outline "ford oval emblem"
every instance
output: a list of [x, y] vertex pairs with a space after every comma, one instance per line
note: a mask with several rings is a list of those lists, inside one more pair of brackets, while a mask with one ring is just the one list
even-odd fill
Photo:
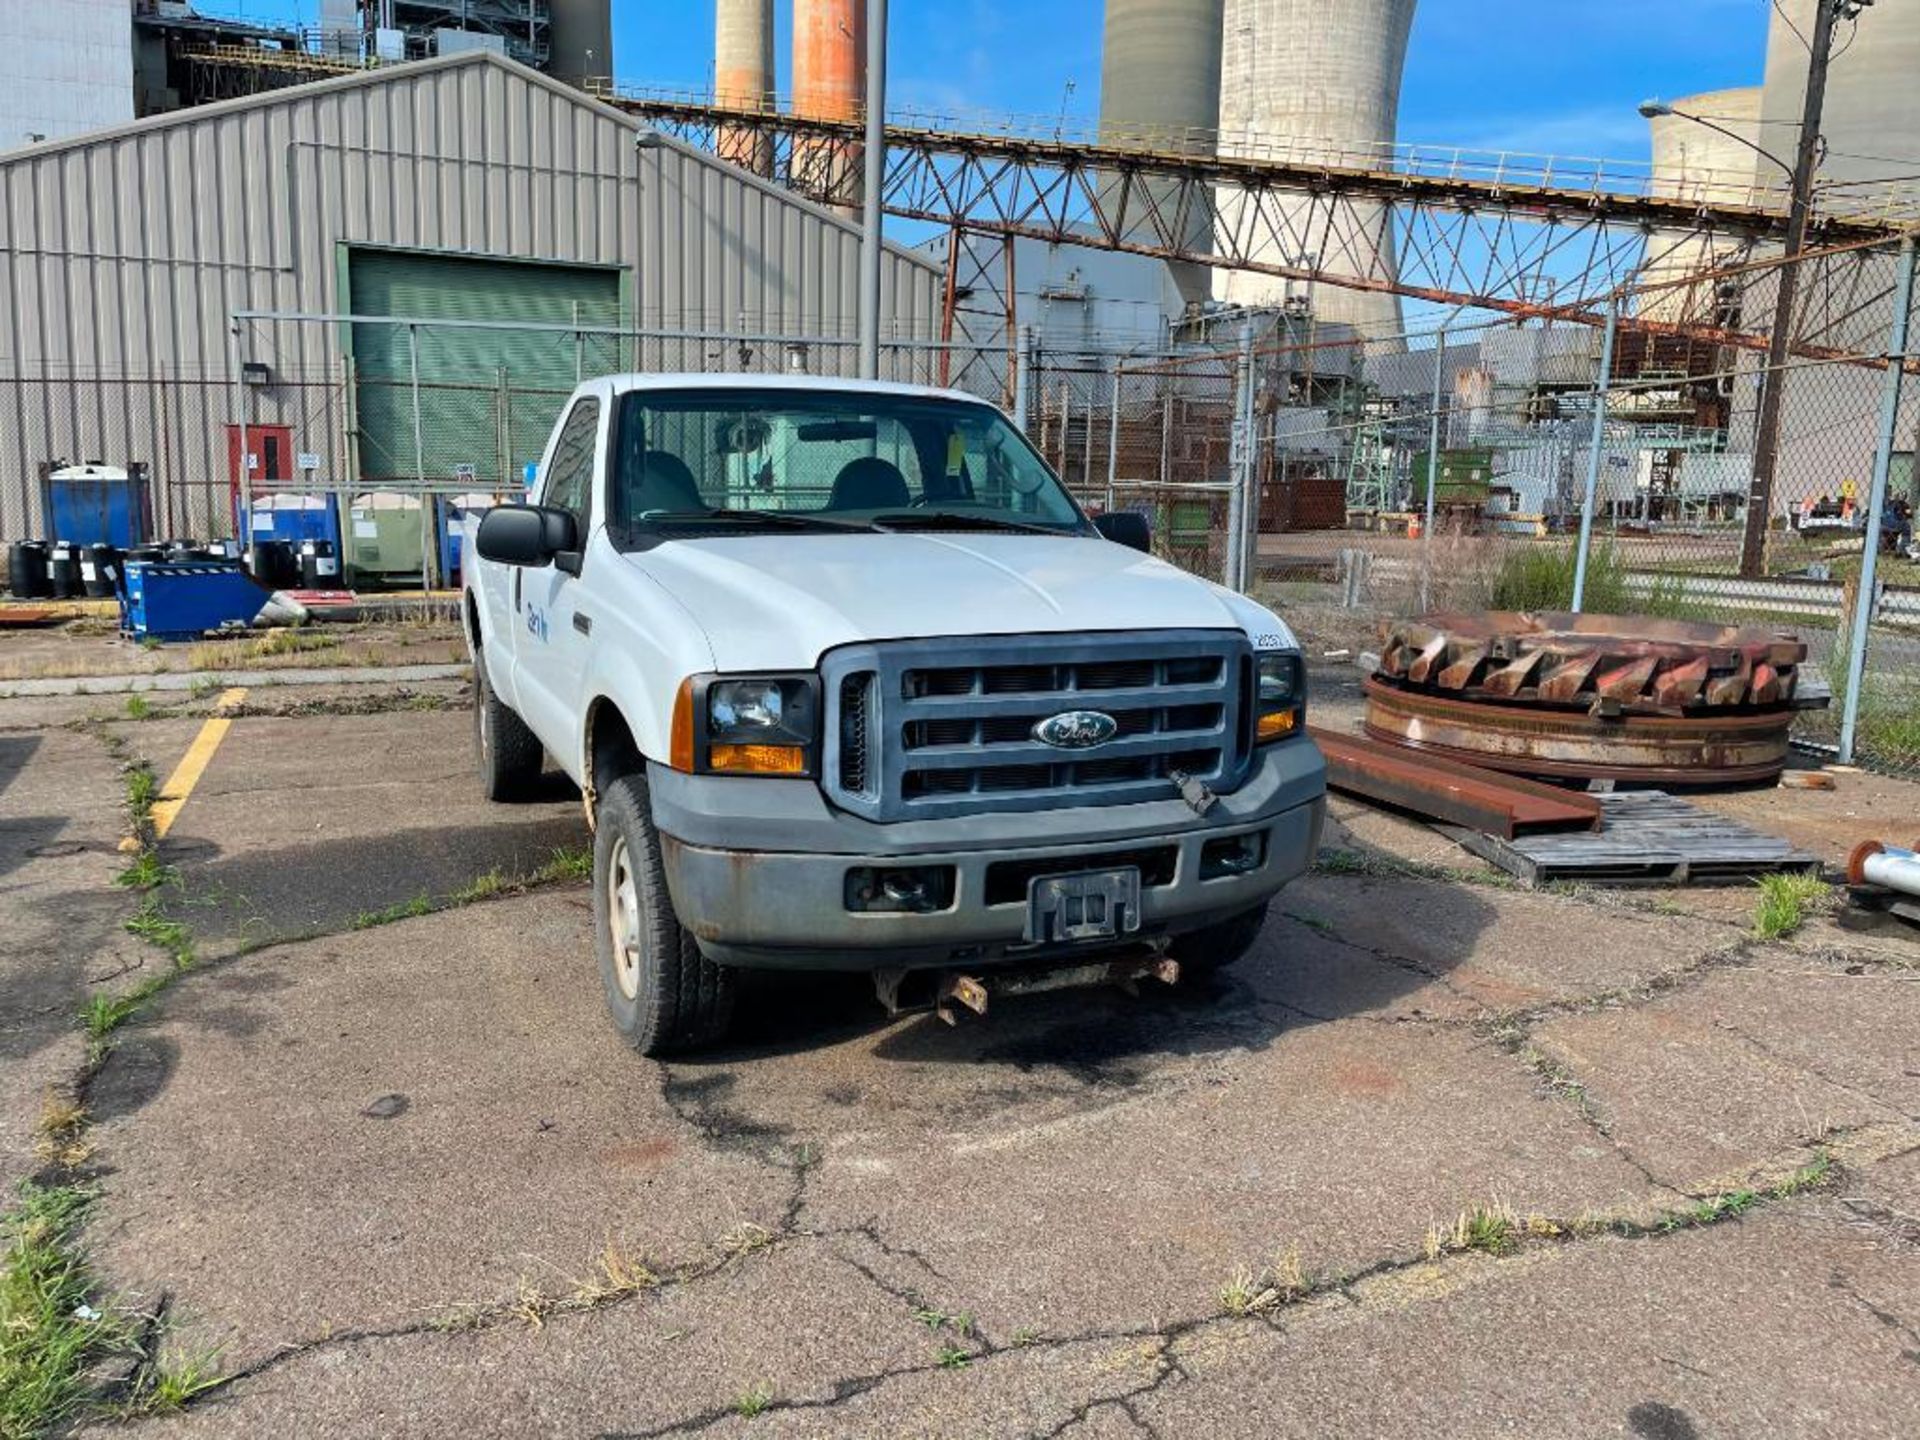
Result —
[[1106, 743], [1117, 734], [1118, 723], [1112, 716], [1098, 711], [1081, 710], [1060, 713], [1039, 721], [1032, 729], [1033, 738], [1044, 744], [1060, 749], [1087, 749]]

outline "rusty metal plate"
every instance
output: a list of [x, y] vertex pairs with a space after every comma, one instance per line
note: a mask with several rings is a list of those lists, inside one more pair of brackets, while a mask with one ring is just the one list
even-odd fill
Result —
[[1383, 646], [1378, 675], [1406, 688], [1470, 700], [1490, 700], [1504, 705], [1580, 708], [1599, 714], [1688, 715], [1710, 710], [1781, 706], [1792, 702], [1807, 646], [1791, 635], [1756, 627], [1735, 627], [1643, 617], [1561, 613], [1487, 612], [1431, 615], [1393, 625]]
[[1682, 715], [1615, 713], [1440, 696], [1373, 677], [1366, 682], [1366, 733], [1373, 738], [1428, 754], [1523, 775], [1655, 782], [1666, 786], [1772, 783], [1786, 766], [1792, 710], [1784, 707], [1732, 713], [1716, 711]]
[[1552, 787], [1488, 769], [1411, 751], [1404, 746], [1309, 726], [1309, 732], [1327, 761], [1330, 788], [1509, 840], [1525, 835], [1563, 831], [1597, 831], [1601, 823], [1601, 805], [1585, 793]]

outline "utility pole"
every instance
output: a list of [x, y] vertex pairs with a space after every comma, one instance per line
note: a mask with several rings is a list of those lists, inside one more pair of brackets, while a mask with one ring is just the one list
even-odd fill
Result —
[[1798, 259], [1805, 246], [1815, 173], [1820, 159], [1821, 130], [1835, 25], [1843, 15], [1852, 19], [1873, 0], [1818, 0], [1795, 167], [1792, 173], [1785, 249], [1778, 277], [1769, 349], [1759, 408], [1740, 569], [1743, 579], [1764, 576], [1778, 456], [1785, 369], [1790, 357], [1791, 330], [1798, 275]]
[[859, 280], [859, 367], [861, 379], [879, 379], [883, 256], [883, 198], [886, 156], [885, 123], [888, 10], [886, 0], [866, 0], [867, 59], [862, 239]]

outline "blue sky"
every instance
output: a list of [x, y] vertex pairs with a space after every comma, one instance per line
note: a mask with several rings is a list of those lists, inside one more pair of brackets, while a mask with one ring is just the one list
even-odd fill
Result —
[[[1634, 108], [1647, 95], [1675, 96], [1760, 80], [1769, 0], [1420, 0], [1403, 96], [1400, 138], [1404, 141], [1634, 160], [1646, 154], [1646, 127]], [[894, 101], [902, 106], [1056, 115], [1073, 83], [1068, 113], [1088, 120], [1098, 111], [1100, 0], [892, 0], [891, 70]], [[614, 0], [617, 69], [623, 83], [700, 87], [711, 81], [712, 0]], [[318, 22], [318, 0], [202, 0], [209, 13]], [[782, 54], [790, 4], [781, 0]]]

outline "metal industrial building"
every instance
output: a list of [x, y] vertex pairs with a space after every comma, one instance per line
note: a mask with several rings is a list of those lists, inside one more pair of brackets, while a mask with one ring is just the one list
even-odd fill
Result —
[[[615, 324], [630, 330], [854, 336], [857, 310], [858, 227], [757, 177], [661, 135], [570, 87], [488, 52], [398, 66], [182, 112], [0, 158], [0, 528], [8, 537], [37, 533], [36, 466], [56, 458], [146, 462], [164, 527], [179, 533], [224, 533], [242, 448], [234, 427], [279, 437], [255, 478], [304, 479], [333, 487], [440, 479], [395, 430], [394, 382], [409, 366], [407, 326], [255, 320], [232, 324], [235, 313], [389, 315], [558, 325]], [[928, 341], [938, 332], [941, 272], [917, 253], [891, 246], [884, 268], [883, 335]], [[579, 361], [577, 340], [561, 361], [528, 357], [526, 331], [459, 331], [462, 371], [520, 383], [526, 365], [563, 394]], [[542, 425], [519, 418], [467, 473], [483, 481], [536, 456]], [[602, 370], [649, 355], [630, 337], [589, 358]], [[446, 344], [418, 361], [424, 378], [453, 363]], [[695, 366], [734, 361], [714, 344]]]

